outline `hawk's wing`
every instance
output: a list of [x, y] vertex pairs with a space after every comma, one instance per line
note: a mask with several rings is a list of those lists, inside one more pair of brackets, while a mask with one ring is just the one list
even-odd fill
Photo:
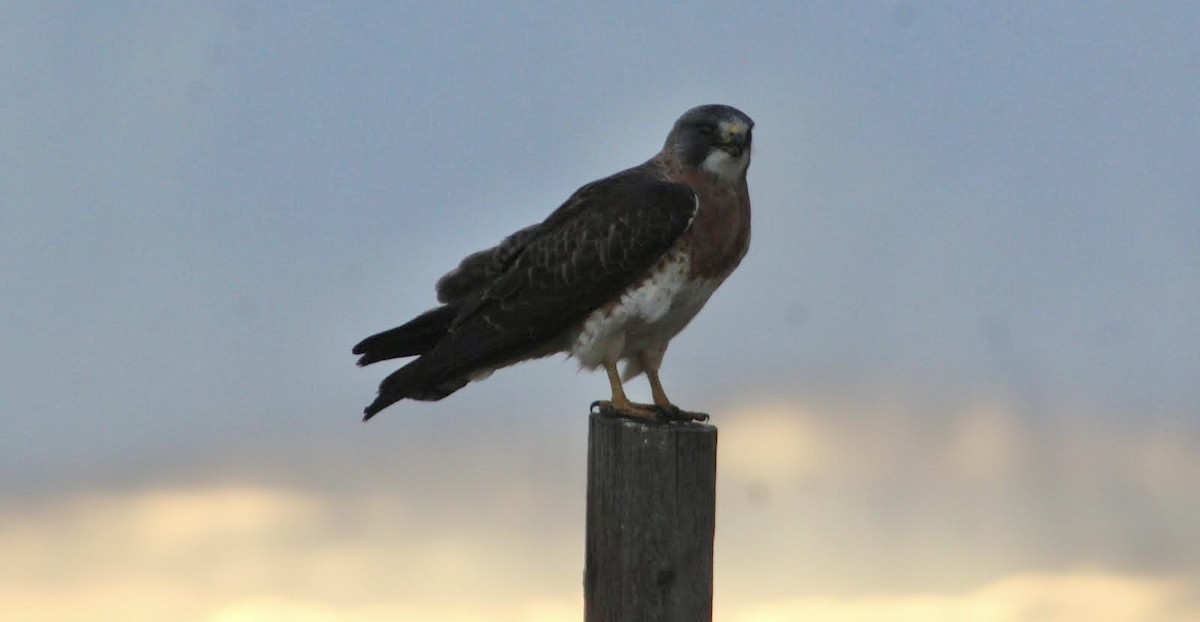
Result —
[[378, 399], [367, 409], [369, 415], [402, 398], [435, 399], [466, 384], [470, 375], [545, 352], [548, 343], [585, 319], [590, 312], [613, 300], [644, 275], [689, 226], [699, 205], [695, 194], [688, 186], [658, 179], [644, 166], [583, 186], [544, 222], [516, 233], [489, 254], [475, 254], [439, 282], [439, 297], [460, 303], [449, 333], [433, 348], [383, 381]]
[[543, 229], [544, 223], [538, 223], [520, 230], [508, 236], [497, 246], [474, 253], [463, 259], [456, 268], [439, 279], [436, 288], [438, 302], [445, 304], [459, 303], [486, 288], [499, 276], [537, 235]]

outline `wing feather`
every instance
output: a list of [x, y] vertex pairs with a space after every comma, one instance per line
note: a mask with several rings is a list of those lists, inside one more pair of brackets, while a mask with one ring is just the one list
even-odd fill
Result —
[[432, 387], [454, 385], [472, 373], [547, 353], [547, 345], [586, 318], [589, 313], [616, 298], [645, 274], [690, 226], [698, 205], [694, 192], [686, 185], [662, 180], [648, 164], [583, 186], [543, 222], [518, 232], [493, 249], [472, 255], [438, 283], [439, 295], [462, 303], [447, 335], [435, 347], [384, 381], [374, 410]]
[[497, 246], [474, 253], [463, 259], [456, 268], [439, 279], [436, 285], [437, 298], [440, 303], [447, 304], [462, 301], [484, 288], [508, 267], [512, 261], [539, 232], [543, 225], [539, 223], [517, 231], [504, 239]]

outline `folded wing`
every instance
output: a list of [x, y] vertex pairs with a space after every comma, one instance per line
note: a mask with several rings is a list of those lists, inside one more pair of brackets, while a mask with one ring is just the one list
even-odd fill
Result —
[[366, 339], [355, 348], [361, 365], [391, 357], [377, 351], [385, 345], [401, 345], [387, 351], [421, 355], [382, 381], [378, 398], [365, 410], [366, 419], [400, 399], [437, 400], [464, 386], [472, 377], [512, 363], [561, 350], [560, 338], [596, 309], [618, 298], [626, 289], [637, 282], [689, 227], [698, 207], [696, 196], [688, 186], [659, 180], [646, 168], [638, 167], [582, 187], [545, 221], [517, 232], [492, 249], [471, 255], [438, 282], [438, 298], [445, 305], [427, 312], [405, 325]]

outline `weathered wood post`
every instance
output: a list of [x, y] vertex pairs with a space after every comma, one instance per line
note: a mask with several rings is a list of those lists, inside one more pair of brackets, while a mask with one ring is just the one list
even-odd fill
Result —
[[717, 428], [702, 423], [670, 423], [644, 422], [592, 413], [589, 428], [585, 572], [585, 622], [710, 622], [712, 613]]

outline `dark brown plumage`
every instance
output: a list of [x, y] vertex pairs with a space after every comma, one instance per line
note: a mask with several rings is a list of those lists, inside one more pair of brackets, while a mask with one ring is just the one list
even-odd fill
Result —
[[[542, 222], [512, 234], [495, 247], [472, 254], [436, 283], [437, 297], [441, 305], [396, 328], [368, 337], [354, 347], [359, 366], [408, 355], [418, 357], [384, 379], [374, 402], [365, 409], [365, 420], [401, 399], [438, 400], [497, 368], [564, 350], [573, 353], [588, 320], [643, 282], [670, 253], [693, 252], [701, 259], [706, 251], [692, 246], [710, 247], [719, 257], [692, 264], [702, 271], [696, 277], [723, 279], [739, 261], [748, 242], [749, 208], [744, 176], [747, 153], [737, 179], [726, 180], [705, 169], [715, 148], [727, 149], [739, 159], [749, 146], [749, 119], [732, 108], [717, 106], [694, 109], [680, 119], [660, 154], [644, 164], [583, 186]], [[712, 138], [719, 122], [727, 124], [735, 119], [746, 132], [728, 143]], [[741, 217], [722, 206], [733, 198], [735, 213], [744, 201], [744, 223], [733, 222]], [[722, 226], [735, 225], [729, 236], [713, 230]], [[704, 205], [708, 195], [718, 199], [711, 208]]]

